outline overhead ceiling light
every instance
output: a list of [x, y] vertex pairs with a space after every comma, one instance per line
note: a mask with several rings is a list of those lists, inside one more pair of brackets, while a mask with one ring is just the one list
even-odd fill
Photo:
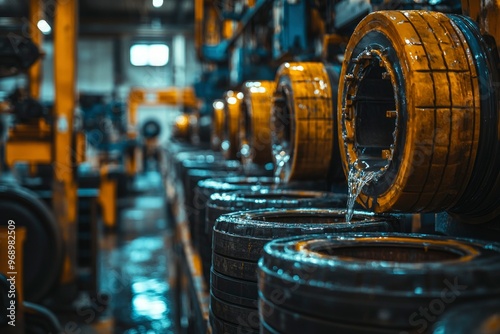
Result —
[[158, 8], [162, 6], [164, 1], [162, 0], [152, 0], [152, 3], [155, 8]]
[[132, 65], [137, 66], [144, 66], [148, 65], [149, 61], [149, 45], [135, 44], [137, 45], [133, 45], [130, 49], [130, 57]]
[[51, 32], [51, 28], [47, 21], [43, 20], [39, 20], [37, 24], [38, 29], [44, 34], [47, 35]]
[[169, 49], [167, 45], [163, 44], [153, 44], [149, 46], [149, 64], [152, 66], [163, 66], [167, 64], [169, 59]]
[[132, 65], [137, 66], [163, 66], [167, 64], [169, 60], [169, 47], [165, 44], [136, 44], [131, 46], [130, 51], [130, 60]]

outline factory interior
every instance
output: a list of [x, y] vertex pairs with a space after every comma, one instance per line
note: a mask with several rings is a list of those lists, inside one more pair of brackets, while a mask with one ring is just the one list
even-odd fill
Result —
[[0, 0], [0, 334], [500, 334], [500, 0]]

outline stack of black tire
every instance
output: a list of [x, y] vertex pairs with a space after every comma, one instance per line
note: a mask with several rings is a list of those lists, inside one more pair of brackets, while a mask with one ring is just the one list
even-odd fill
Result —
[[[211, 279], [210, 310], [210, 320], [213, 333], [258, 333], [260, 327], [258, 306], [257, 263], [262, 254], [264, 245], [273, 239], [299, 235], [322, 233], [370, 232], [393, 231], [398, 223], [387, 218], [367, 213], [356, 212], [352, 223], [345, 223], [345, 210], [327, 209], [271, 209], [255, 210], [225, 214], [218, 219], [213, 230], [213, 245]], [[331, 207], [338, 206], [339, 197], [335, 195], [327, 195], [320, 193], [301, 200], [289, 193], [293, 200], [284, 198], [280, 206], [284, 207], [288, 201], [290, 207], [305, 206], [326, 205]], [[254, 205], [273, 205], [270, 203], [281, 201], [272, 194], [272, 198], [267, 204], [265, 199], [254, 201]]]
[[[223, 193], [238, 191], [268, 191], [274, 189], [293, 189], [297, 190], [320, 189], [325, 186], [314, 182], [292, 182], [285, 184], [276, 184], [274, 178], [257, 176], [238, 176], [236, 177], [228, 177], [216, 179], [207, 179], [199, 182], [195, 192], [193, 206], [195, 210], [193, 230], [192, 237], [195, 247], [199, 252], [201, 256], [204, 276], [207, 282], [210, 280], [210, 274], [212, 247], [212, 229], [217, 213], [211, 213], [211, 220], [207, 222], [206, 216], [208, 203], [209, 199], [212, 194]], [[271, 204], [275, 206], [278, 201], [271, 201], [269, 205], [260, 206], [264, 208]], [[239, 211], [241, 209], [229, 210], [229, 212]], [[256, 198], [249, 200], [256, 202]], [[342, 206], [346, 205], [344, 200]], [[229, 202], [228, 205], [234, 205]]]
[[[179, 144], [167, 151], [167, 165], [169, 171], [167, 181], [167, 193], [168, 205], [167, 203], [169, 217], [173, 218], [174, 215], [173, 210], [179, 198], [183, 198], [183, 203], [190, 226], [190, 232], [194, 237], [196, 234], [193, 228], [197, 219], [198, 213], [202, 207], [204, 212], [204, 203], [200, 204], [200, 200], [195, 197], [195, 190], [199, 181], [215, 178], [222, 179], [227, 177], [246, 176], [267, 176], [270, 172], [268, 169], [262, 168], [243, 169], [239, 161], [233, 160], [224, 160], [219, 152], [215, 152], [206, 150], [200, 150], [193, 146], [179, 145]], [[182, 180], [182, 189], [175, 188], [178, 180]]]
[[184, 184], [178, 181], [183, 179], [181, 178], [182, 168], [182, 161], [194, 157], [196, 151], [200, 151], [200, 148], [183, 143], [171, 143], [166, 149], [164, 153], [165, 157], [166, 169], [165, 187], [167, 203], [166, 207], [167, 211], [167, 215], [172, 221], [176, 221], [178, 203], [181, 202], [184, 197], [183, 188]]
[[[212, 193], [217, 192], [232, 191], [241, 190], [266, 188], [267, 185], [275, 186], [274, 179], [264, 176], [269, 172], [265, 169], [256, 168], [244, 170], [238, 161], [229, 160], [227, 161], [220, 161], [212, 166], [200, 166], [196, 169], [189, 169], [185, 178], [185, 208], [190, 224], [191, 233], [195, 247], [198, 247], [200, 235], [207, 233], [204, 227], [206, 206], [208, 199]], [[204, 180], [208, 181], [198, 184]]]
[[[486, 242], [413, 234], [350, 233], [342, 235], [336, 234], [294, 237], [272, 241], [264, 247], [264, 254], [259, 264], [259, 305], [261, 321], [261, 333], [279, 334], [314, 333], [365, 334], [372, 333], [430, 333], [436, 319], [458, 306], [465, 305], [477, 309], [479, 301], [496, 300], [500, 297], [500, 245]], [[451, 319], [445, 319], [436, 326], [437, 333], [452, 333], [443, 329]], [[498, 318], [496, 331], [487, 331], [486, 327], [459, 333], [498, 333]], [[498, 303], [495, 310], [484, 310], [483, 320], [499, 312]], [[459, 320], [470, 313], [463, 313], [452, 321], [461, 321], [471, 328], [470, 320]], [[476, 324], [481, 322], [476, 313]], [[490, 329], [494, 321], [490, 318]]]
[[265, 177], [254, 177], [236, 176], [214, 179], [207, 179], [199, 182], [195, 192], [193, 204], [195, 211], [192, 237], [193, 243], [200, 254], [202, 262], [203, 274], [207, 283], [210, 279], [211, 255], [211, 233], [206, 224], [206, 213], [207, 203], [211, 195], [217, 193], [222, 193], [234, 191], [238, 191], [251, 190], [255, 191], [275, 188], [276, 186], [273, 178]]
[[[186, 209], [187, 219], [190, 223], [194, 222], [194, 212], [192, 204], [196, 183], [193, 179], [199, 180], [220, 175], [227, 175], [233, 173], [238, 173], [242, 170], [239, 161], [224, 161], [219, 153], [207, 150], [201, 150], [193, 146], [177, 145], [166, 152], [167, 160], [168, 176], [166, 181], [167, 203], [169, 210], [168, 214], [174, 221], [177, 214], [176, 209], [181, 202]], [[192, 170], [202, 170], [207, 171], [205, 175], [193, 173], [193, 178], [189, 179], [189, 172]]]
[[309, 189], [320, 188], [314, 183], [290, 183], [283, 185], [269, 184], [273, 187], [265, 187], [257, 191], [236, 191], [228, 193], [212, 193], [206, 203], [205, 220], [205, 234], [206, 241], [204, 249], [211, 255], [205, 266], [209, 270], [211, 266], [213, 228], [217, 219], [221, 216], [225, 214], [243, 211], [272, 208], [306, 208], [310, 207], [321, 208], [337, 208], [344, 207], [347, 201], [347, 196], [342, 194], [335, 194], [328, 192], [305, 190], [302, 189]]
[[238, 176], [241, 170], [239, 162], [233, 161], [218, 161], [198, 163], [191, 160], [183, 161], [184, 176], [183, 174], [182, 179], [184, 182], [184, 206], [192, 237], [196, 234], [195, 228], [198, 217], [197, 217], [200, 205], [197, 199], [197, 193], [196, 191], [198, 182], [208, 179], [232, 176]]

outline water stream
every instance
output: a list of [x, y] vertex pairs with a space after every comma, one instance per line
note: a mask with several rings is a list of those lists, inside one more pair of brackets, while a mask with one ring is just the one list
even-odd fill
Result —
[[348, 183], [348, 198], [346, 216], [346, 222], [350, 222], [354, 213], [354, 205], [357, 198], [366, 185], [373, 181], [377, 181], [387, 170], [392, 159], [385, 160], [383, 166], [379, 163], [372, 164], [364, 160], [356, 159], [355, 163], [349, 164]]
[[356, 199], [362, 191], [363, 187], [383, 173], [383, 170], [371, 170], [359, 169], [354, 166], [356, 165], [351, 165], [348, 175], [348, 197], [346, 217], [346, 222], [350, 222], [353, 216], [354, 212], [354, 206]]
[[274, 176], [275, 174], [275, 182], [278, 183], [282, 183], [281, 175], [283, 172], [283, 170], [290, 159], [290, 155], [285, 153], [283, 150], [278, 153], [274, 153], [275, 159], [275, 165], [276, 163], [275, 171]]

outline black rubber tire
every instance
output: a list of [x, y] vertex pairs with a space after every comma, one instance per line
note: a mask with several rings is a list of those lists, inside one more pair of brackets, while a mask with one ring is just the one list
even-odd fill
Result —
[[271, 328], [277, 333], [290, 334], [315, 333], [356, 334], [399, 334], [406, 333], [396, 329], [391, 330], [371, 327], [365, 327], [354, 325], [349, 325], [329, 322], [319, 318], [294, 312], [283, 307], [278, 306], [267, 300], [261, 296], [259, 300], [259, 308], [261, 313], [265, 318], [264, 327]]
[[251, 191], [241, 191], [229, 193], [216, 193], [211, 195], [208, 205], [208, 210], [213, 210], [220, 215], [237, 211], [262, 209], [267, 208], [304, 208], [308, 207], [323, 208], [344, 208], [347, 202], [347, 195], [318, 191], [297, 190], [267, 189], [269, 190]]
[[187, 171], [184, 189], [185, 197], [184, 207], [189, 223], [190, 232], [193, 240], [193, 245], [197, 248], [199, 244], [199, 232], [200, 226], [204, 229], [204, 224], [199, 222], [204, 219], [204, 215], [202, 211], [206, 211], [204, 206], [199, 207], [198, 202], [195, 202], [196, 196], [196, 187], [199, 182], [207, 179], [239, 176], [239, 163], [234, 165], [234, 170], [231, 170], [231, 164], [224, 162], [223, 165], [227, 166], [228, 169], [218, 170], [219, 166], [212, 166], [217, 168], [215, 169], [191, 169]]
[[481, 114], [480, 135], [477, 154], [473, 171], [464, 194], [458, 202], [447, 211], [458, 221], [475, 224], [488, 222], [500, 216], [500, 92], [498, 68], [500, 64], [495, 42], [490, 35], [488, 41], [483, 37], [477, 24], [468, 17], [456, 15], [448, 15], [454, 24], [461, 30], [474, 57], [477, 71], [481, 76], [479, 91], [481, 95]]
[[39, 305], [33, 304], [28, 302], [24, 302], [23, 305], [24, 310], [25, 330], [25, 334], [60, 334], [64, 333], [63, 328], [54, 314], [46, 308]]
[[197, 212], [195, 215], [197, 222], [193, 228], [194, 232], [193, 238], [201, 254], [204, 270], [205, 277], [208, 282], [211, 256], [211, 248], [212, 240], [211, 235], [212, 229], [206, 223], [206, 205], [208, 200], [213, 193], [218, 193], [236, 191], [255, 191], [259, 190], [283, 188], [284, 189], [302, 189], [306, 190], [319, 188], [326, 185], [313, 182], [292, 182], [285, 184], [276, 184], [274, 178], [266, 177], [247, 177], [241, 176], [239, 177], [231, 177], [216, 179], [207, 179], [199, 182], [195, 192], [194, 199], [192, 203], [192, 207], [196, 208]]
[[240, 153], [242, 164], [246, 166], [255, 164], [262, 165], [272, 162], [271, 134], [270, 123], [272, 99], [275, 87], [274, 81], [259, 81], [257, 82], [246, 82], [243, 87], [244, 100], [241, 105], [240, 126], [239, 132], [240, 140]]
[[[270, 189], [266, 189], [256, 192], [248, 191], [244, 192], [222, 193], [216, 193], [211, 195], [207, 204], [205, 225], [208, 235], [209, 245], [213, 245], [213, 229], [215, 222], [221, 215], [234, 212], [270, 208], [281, 208], [285, 209], [300, 208], [340, 208], [345, 207], [347, 200], [346, 195], [315, 191], [288, 190]], [[294, 183], [289, 183], [288, 186], [293, 186]], [[208, 251], [212, 252], [212, 248]]]
[[353, 223], [345, 223], [345, 210], [317, 209], [267, 209], [238, 212], [222, 215], [217, 221], [214, 230], [212, 261], [212, 274], [211, 289], [212, 295], [230, 304], [227, 308], [236, 307], [257, 308], [257, 293], [251, 288], [257, 284], [257, 277], [258, 261], [261, 256], [265, 244], [274, 239], [282, 237], [315, 233], [339, 233], [356, 231], [392, 231], [395, 222], [389, 218], [376, 216], [368, 213], [356, 212]]
[[231, 323], [238, 326], [248, 327], [257, 330], [259, 329], [259, 311], [255, 308], [249, 308], [243, 307], [239, 305], [231, 304], [219, 299], [212, 294], [210, 296], [210, 309], [214, 316], [226, 322]]
[[206, 206], [206, 224], [209, 235], [209, 239], [212, 240], [212, 231], [216, 221], [221, 215], [234, 212], [270, 208], [281, 208], [285, 209], [298, 208], [342, 208], [346, 206], [347, 200], [347, 195], [315, 191], [285, 190], [273, 189], [268, 189], [255, 192], [247, 191], [243, 192], [223, 193], [215, 193], [210, 196]]
[[257, 273], [257, 262], [253, 262], [221, 255], [217, 253], [213, 252], [212, 255], [212, 261], [211, 263], [213, 270], [227, 276], [237, 279], [253, 282], [257, 282], [256, 271]]
[[[354, 326], [400, 332], [421, 333], [430, 328], [436, 316], [457, 305], [500, 296], [500, 244], [468, 240], [425, 235], [410, 235], [394, 233], [350, 233], [346, 234], [302, 236], [271, 241], [264, 248], [264, 254], [259, 263], [259, 296], [290, 312], [317, 319], [334, 326]], [[271, 315], [262, 314], [266, 323], [272, 322]], [[352, 330], [350, 333], [365, 333]]]
[[240, 108], [242, 101], [242, 94], [239, 92], [227, 91], [224, 97], [225, 111], [225, 118], [223, 136], [223, 140], [221, 144], [221, 150], [225, 159], [230, 160], [239, 159], [239, 140]]
[[223, 301], [233, 305], [236, 305], [257, 310], [258, 299], [254, 298], [251, 299], [242, 297], [237, 295], [227, 293], [226, 291], [215, 288], [212, 286], [210, 289], [211, 294], [217, 298]]
[[221, 144], [223, 140], [223, 137], [225, 125], [225, 117], [224, 102], [221, 100], [215, 100], [213, 103], [212, 123], [210, 141], [211, 146], [212, 150], [217, 151], [221, 151]]
[[212, 334], [259, 334], [259, 331], [246, 326], [233, 324], [220, 319], [211, 312], [210, 311], [209, 318], [212, 329]]
[[[174, 163], [176, 172], [182, 180], [185, 178], [185, 169], [209, 169], [212, 167], [216, 169], [218, 168], [223, 169], [225, 163], [220, 153], [209, 151], [202, 150], [204, 151], [181, 152], [176, 154]], [[239, 164], [239, 162], [232, 161], [227, 162], [230, 166]]]
[[238, 171], [242, 169], [240, 163], [234, 160], [223, 161], [219, 159], [217, 155], [212, 155], [204, 155], [202, 159], [200, 154], [196, 159], [183, 160], [181, 164], [183, 169], [188, 170], [194, 169], [217, 170], [223, 171], [225, 170]]
[[[180, 181], [185, 181], [182, 177], [183, 169], [182, 162], [185, 160], [194, 159], [200, 151], [200, 148], [189, 144], [184, 143], [174, 142], [166, 147], [165, 151], [165, 155], [167, 175], [165, 184], [167, 199], [167, 214], [174, 219], [173, 220], [175, 223], [175, 212], [179, 204], [184, 198], [183, 192], [180, 191], [181, 185], [184, 185]], [[211, 156], [215, 159], [216, 155], [214, 154]], [[208, 154], [207, 150], [202, 152]]]
[[[217, 282], [212, 281], [210, 288], [210, 291], [212, 295], [221, 300], [234, 305], [242, 306], [247, 308], [258, 309], [258, 290], [256, 282], [250, 282], [242, 280], [237, 280], [228, 277], [219, 281], [223, 281], [230, 282], [231, 286], [229, 287], [219, 284], [217, 287]], [[252, 292], [251, 296], [247, 296], [250, 294], [248, 291], [241, 291], [240, 288], [244, 286], [251, 286], [251, 290]], [[212, 270], [212, 278], [219, 276], [219, 279], [224, 276]], [[228, 290], [237, 290], [232, 293]]]
[[331, 156], [331, 161], [327, 177], [327, 181], [333, 184], [338, 185], [346, 186], [347, 184], [344, 172], [342, 166], [339, 143], [338, 138], [338, 130], [336, 114], [337, 113], [338, 93], [338, 85], [340, 78], [340, 72], [341, 68], [331, 64], [324, 64], [325, 69], [327, 73], [329, 79], [332, 99], [331, 100], [334, 120], [333, 133], [333, 144]]
[[194, 188], [186, 188], [187, 175], [188, 171], [194, 169], [217, 170], [240, 170], [240, 163], [236, 161], [224, 161], [220, 153], [207, 150], [201, 150], [191, 145], [181, 145], [177, 144], [169, 148], [167, 156], [167, 167], [168, 171], [166, 183], [166, 188], [169, 212], [170, 217], [175, 217], [175, 212], [179, 205], [188, 205], [193, 197]]
[[192, 237], [201, 255], [204, 277], [208, 283], [210, 277], [211, 249], [211, 240], [206, 223], [206, 205], [208, 200], [213, 193], [243, 190], [256, 190], [270, 188], [275, 186], [274, 179], [266, 177], [245, 177], [238, 176], [234, 177], [208, 179], [200, 181], [195, 189], [195, 193], [193, 198], [192, 207], [196, 208], [195, 216], [196, 220], [193, 230], [194, 235]]
[[[185, 187], [188, 193], [190, 191], [192, 196], [195, 194], [195, 189], [198, 185], [198, 182], [209, 179], [225, 179], [229, 177], [264, 177], [270, 176], [267, 170], [260, 168], [253, 168], [244, 172], [244, 176], [242, 174], [239, 163], [233, 160], [230, 161], [226, 161], [221, 163], [222, 165], [228, 167], [219, 170], [219, 166], [215, 166], [214, 165], [215, 169], [205, 168], [207, 169], [190, 169], [187, 173], [187, 180]], [[203, 201], [203, 209], [205, 209], [205, 201]], [[193, 205], [193, 209], [197, 207]], [[192, 198], [187, 196], [187, 198]]]
[[[231, 295], [236, 296], [243, 298], [252, 300], [256, 302], [258, 298], [258, 287], [256, 282], [246, 281], [242, 280], [238, 280], [228, 276], [226, 276], [212, 269], [211, 274], [211, 287]], [[256, 303], [252, 307], [257, 307]]]
[[167, 152], [167, 162], [170, 166], [170, 172], [174, 171], [179, 177], [182, 177], [183, 165], [184, 163], [186, 168], [195, 168], [193, 165], [205, 163], [209, 164], [218, 161], [222, 161], [222, 156], [220, 153], [209, 150], [199, 149], [201, 148], [196, 146], [190, 145], [180, 145], [178, 144], [168, 149]]
[[[233, 160], [229, 161], [223, 161], [219, 160], [209, 161], [185, 160], [180, 163], [179, 169], [178, 178], [184, 182], [184, 187], [188, 186], [186, 183], [188, 171], [195, 169], [199, 170], [222, 171], [226, 171], [237, 172], [241, 170], [241, 166], [239, 162]], [[194, 188], [190, 190], [194, 192]]]
[[0, 225], [7, 226], [9, 220], [15, 221], [17, 227], [26, 227], [26, 235], [23, 252], [23, 263], [24, 301], [39, 302], [54, 288], [59, 279], [62, 268], [64, 255], [63, 238], [59, 227], [52, 213], [42, 201], [32, 192], [17, 186], [0, 184], [0, 210], [4, 219], [0, 221]]
[[[299, 235], [322, 233], [373, 232], [390, 232], [398, 229], [398, 223], [394, 218], [386, 216], [379, 216], [366, 212], [356, 211], [350, 224], [345, 221], [345, 209], [272, 209], [267, 209], [238, 212], [223, 215], [216, 222], [213, 233], [213, 252], [219, 256], [236, 261], [247, 261], [255, 264], [263, 254], [264, 245], [274, 239]], [[256, 282], [257, 278], [254, 272], [252, 277], [247, 279]], [[232, 276], [231, 272], [220, 272], [228, 276]]]
[[329, 76], [323, 64], [319, 62], [302, 62], [300, 63], [285, 63], [278, 69], [275, 80], [276, 86], [271, 114], [272, 154], [275, 167], [275, 176], [286, 182], [293, 180], [326, 180], [330, 171], [332, 155], [334, 149], [334, 113], [332, 101], [332, 89]]
[[471, 51], [463, 34], [446, 14], [428, 11], [381, 11], [368, 14], [357, 27], [348, 44], [339, 84], [338, 123], [338, 132], [344, 171], [347, 175], [358, 159], [383, 169], [388, 166], [381, 176], [363, 188], [358, 200], [368, 210], [378, 212], [437, 212], [453, 207], [465, 192], [474, 167], [480, 134], [481, 104], [480, 75], [475, 67], [475, 55]]
[[[232, 173], [238, 172], [242, 169], [240, 163], [236, 161], [224, 161], [220, 159], [217, 159], [216, 155], [209, 153], [207, 154], [200, 154], [196, 156], [196, 158], [185, 160], [181, 160], [178, 162], [177, 175], [176, 180], [182, 180], [184, 188], [184, 201], [185, 207], [188, 211], [188, 213], [195, 212], [190, 208], [195, 208], [193, 201], [195, 194], [196, 183], [189, 176], [189, 172], [192, 170], [206, 170], [208, 173], [213, 172], [215, 173], [214, 176], [223, 176], [215, 172]], [[208, 178], [203, 176], [203, 172], [194, 172], [192, 175], [193, 179], [199, 178], [200, 180]], [[190, 222], [194, 221], [195, 214], [189, 214]]]
[[453, 308], [438, 320], [433, 328], [432, 334], [496, 334], [500, 333], [500, 301], [498, 300], [490, 300], [480, 301]]
[[498, 222], [476, 225], [478, 224], [468, 224], [457, 221], [451, 216], [446, 213], [442, 213], [437, 215], [435, 227], [435, 231], [444, 235], [455, 237], [469, 238], [496, 242], [500, 242], [500, 218]]

